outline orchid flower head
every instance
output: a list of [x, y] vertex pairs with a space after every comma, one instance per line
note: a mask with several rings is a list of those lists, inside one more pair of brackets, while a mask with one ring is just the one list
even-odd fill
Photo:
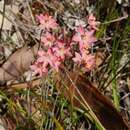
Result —
[[58, 25], [55, 19], [51, 16], [47, 14], [39, 14], [41, 15], [37, 15], [36, 17], [38, 20], [40, 24], [40, 27], [43, 29], [47, 29], [48, 30], [52, 29], [56, 29]]
[[47, 32], [42, 36], [41, 37], [41, 41], [43, 44], [43, 45], [47, 47], [51, 47], [53, 44], [54, 46], [55, 38], [51, 33]]
[[[47, 14], [40, 14], [36, 16], [38, 20], [40, 25], [39, 26], [43, 31], [41, 38], [40, 36], [42, 46], [41, 47], [37, 54], [37, 59], [34, 64], [29, 67], [35, 72], [33, 73], [38, 74], [41, 76], [47, 73], [50, 69], [55, 71], [58, 72], [59, 72], [61, 65], [61, 64], [65, 62], [67, 58], [72, 59], [74, 64], [78, 64], [80, 67], [84, 69], [84, 71], [89, 71], [93, 69], [95, 65], [95, 56], [91, 54], [90, 50], [92, 46], [97, 40], [95, 36], [95, 31], [99, 29], [97, 27], [99, 23], [93, 14], [90, 14], [87, 19], [88, 23], [88, 26], [79, 25], [76, 27], [75, 28], [73, 35], [70, 36], [70, 37], [66, 35], [68, 33], [64, 33], [62, 27], [60, 33], [58, 31], [58, 33], [53, 29], [57, 29], [55, 28], [60, 27], [57, 23], [55, 19], [51, 16]], [[71, 46], [74, 44], [75, 44], [75, 46]]]

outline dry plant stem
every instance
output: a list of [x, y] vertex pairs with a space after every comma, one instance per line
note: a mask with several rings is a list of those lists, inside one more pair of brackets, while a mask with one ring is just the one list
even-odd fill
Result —
[[[17, 26], [17, 27], [25, 31], [25, 32], [29, 32], [30, 31], [32, 26], [26, 24], [26, 27], [25, 24], [23, 24], [20, 20], [18, 21], [17, 19], [17, 25], [15, 21], [11, 20], [11, 18], [7, 16], [7, 15], [6, 13], [4, 17], [15, 26], [16, 24]], [[14, 16], [15, 18], [15, 14], [11, 11], [10, 11]], [[0, 14], [2, 14], [4, 13], [0, 11]]]
[[103, 86], [100, 88], [101, 90], [102, 91], [106, 89], [117, 76], [121, 73], [130, 62], [130, 59], [123, 67], [119, 69], [116, 75], [111, 78], [113, 79], [109, 79], [111, 80], [107, 83], [107, 85], [103, 87]]
[[83, 101], [84, 103], [84, 104], [88, 107], [84, 109], [89, 110], [90, 115], [91, 115], [98, 124], [100, 126], [101, 130], [106, 130], [100, 122], [98, 118], [97, 118], [95, 114], [92, 110], [88, 103], [87, 103], [82, 95], [76, 86], [75, 83], [74, 83], [69, 75], [65, 69], [65, 71], [67, 76], [71, 82], [73, 86]]
[[33, 24], [36, 24], [32, 11], [28, 0], [27, 1], [27, 3], [28, 9], [30, 13], [32, 20]]
[[[93, 122], [93, 120], [91, 116], [92, 115], [90, 115], [87, 113], [89, 110], [83, 102], [81, 102], [81, 101], [78, 97], [78, 95], [77, 97], [75, 93], [74, 95], [74, 91], [72, 96], [76, 99], [76, 100], [80, 102], [80, 103], [85, 109], [87, 111], [85, 115], [87, 117]], [[70, 91], [69, 88], [65, 85], [67, 91]], [[75, 106], [75, 109], [77, 109], [80, 110], [78, 109], [83, 110], [81, 109], [80, 108]], [[72, 101], [72, 103], [73, 103], [73, 102]]]
[[125, 15], [125, 16], [118, 18], [107, 22], [101, 23], [104, 24], [108, 24], [120, 21], [124, 19], [127, 19], [128, 17], [128, 15]]
[[2, 23], [0, 29], [0, 38], [1, 40], [2, 30], [4, 23], [5, 11], [5, 0], [4, 1], [4, 3], [2, 15], [3, 15], [2, 19]]

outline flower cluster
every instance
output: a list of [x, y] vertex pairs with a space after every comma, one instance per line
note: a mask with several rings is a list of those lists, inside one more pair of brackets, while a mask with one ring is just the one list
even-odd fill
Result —
[[79, 64], [81, 65], [82, 63], [84, 67], [85, 65], [86, 71], [88, 70], [91, 70], [94, 66], [95, 60], [94, 62], [94, 57], [93, 55], [89, 53], [89, 50], [94, 42], [96, 41], [96, 38], [94, 36], [94, 30], [89, 30], [91, 31], [86, 30], [82, 27], [81, 26], [76, 29], [76, 33], [73, 37], [72, 40], [73, 40], [72, 44], [76, 44], [77, 45], [78, 43], [79, 48], [79, 52], [75, 52], [75, 57], [73, 59], [74, 62]]
[[[85, 28], [81, 26], [75, 28], [75, 34], [73, 35], [70, 43], [63, 39], [65, 39], [61, 33], [59, 36], [56, 36], [54, 31], [53, 30], [57, 29], [59, 26], [56, 21], [53, 17], [46, 14], [45, 15], [41, 14], [37, 16], [37, 20], [38, 19], [40, 25], [39, 26], [43, 31], [43, 35], [42, 33], [41, 40], [42, 50], [39, 50], [37, 55], [37, 59], [34, 63], [34, 64], [29, 67], [34, 71], [35, 74], [39, 74], [41, 77], [44, 73], [45, 74], [51, 69], [52, 69], [58, 72], [61, 64], [66, 60], [66, 56], [67, 57], [71, 58], [74, 62], [75, 63], [81, 65], [85, 68], [85, 71], [92, 70], [94, 66], [95, 62], [94, 57], [95, 56], [90, 53], [90, 49], [92, 45], [96, 40], [95, 36], [94, 35], [95, 31], [98, 29], [97, 26], [98, 23], [93, 15], [90, 15], [87, 20], [89, 25]], [[78, 48], [79, 49], [74, 52], [73, 46], [77, 46]], [[75, 54], [74, 57], [72, 52], [76, 53]]]

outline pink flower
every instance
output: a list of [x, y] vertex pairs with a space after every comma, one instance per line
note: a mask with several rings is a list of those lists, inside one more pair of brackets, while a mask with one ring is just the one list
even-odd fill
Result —
[[61, 62], [57, 57], [54, 57], [53, 61], [51, 65], [51, 66], [57, 73], [59, 70], [59, 69]]
[[87, 17], [88, 23], [90, 27], [91, 28], [95, 30], [98, 30], [97, 25], [101, 24], [99, 23], [101, 22], [96, 21], [96, 19], [94, 15], [92, 14], [90, 14], [88, 18]]
[[37, 16], [37, 18], [40, 24], [40, 27], [43, 29], [47, 29], [48, 30], [52, 29], [56, 29], [58, 25], [56, 22], [56, 20], [52, 18], [52, 16], [47, 15], [49, 14], [42, 15], [44, 14], [41, 14]]
[[38, 51], [38, 56], [40, 57], [36, 60], [39, 62], [43, 62], [46, 66], [50, 65], [54, 70], [58, 71], [59, 69], [59, 67], [61, 63], [58, 58], [59, 57], [56, 57], [51, 49], [47, 49], [49, 50], [47, 52], [43, 51]]
[[82, 50], [87, 49], [89, 49], [92, 45], [93, 43], [97, 41], [96, 37], [94, 36], [94, 32], [92, 29], [91, 31], [87, 31], [83, 34], [85, 35], [80, 36], [82, 37], [82, 42], [79, 42], [80, 51], [82, 52]]
[[78, 42], [82, 42], [82, 37], [80, 36], [84, 35], [85, 31], [83, 27], [82, 26], [78, 26], [80, 27], [76, 28], [76, 33], [72, 38], [73, 41]]
[[37, 60], [39, 62], [44, 62], [44, 64], [49, 65], [47, 64], [52, 64], [53, 56], [52, 51], [49, 49], [47, 52], [43, 51], [38, 51], [38, 56], [39, 56]]
[[32, 71], [33, 69], [34, 74], [39, 74], [39, 76], [41, 76], [47, 73], [48, 71], [48, 70], [45, 65], [41, 62], [37, 62], [37, 61], [32, 65], [30, 67]]
[[85, 71], [89, 71], [93, 69], [95, 64], [95, 57], [93, 55], [85, 53], [85, 52], [82, 54], [78, 54], [80, 53], [75, 52], [75, 56], [72, 60], [76, 63], [83, 65], [85, 69]]
[[57, 46], [53, 47], [53, 49], [54, 53], [57, 57], [63, 61], [65, 58], [65, 56], [71, 56], [70, 49], [71, 48], [67, 48], [66, 49], [65, 44], [66, 43], [58, 41], [54, 44]]
[[81, 50], [84, 48], [88, 49], [89, 48], [90, 48], [92, 44], [96, 41], [96, 38], [94, 36], [94, 30], [88, 31], [87, 29], [87, 31], [82, 27], [81, 26], [77, 28], [77, 32], [76, 33], [73, 37], [72, 40], [75, 42], [79, 43], [80, 49]]
[[89, 54], [90, 55], [85, 55], [87, 56], [83, 58], [84, 60], [84, 64], [86, 71], [89, 71], [93, 69], [95, 65], [95, 57], [93, 55]]
[[47, 52], [43, 51], [44, 50], [39, 50], [37, 56], [38, 54], [38, 58], [37, 61], [40, 62], [44, 62], [44, 64], [48, 65], [48, 57]]
[[75, 56], [72, 60], [76, 63], [79, 63], [80, 64], [82, 60], [82, 57], [79, 53], [75, 52]]
[[44, 36], [41, 37], [41, 41], [46, 47], [50, 47], [54, 44], [55, 38], [51, 33], [47, 32], [46, 32]]

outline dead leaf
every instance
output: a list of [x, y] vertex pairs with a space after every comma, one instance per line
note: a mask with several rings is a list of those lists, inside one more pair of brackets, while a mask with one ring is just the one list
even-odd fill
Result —
[[13, 84], [6, 86], [5, 87], [9, 89], [16, 90], [24, 89], [29, 87], [33, 88], [40, 85], [41, 81], [41, 79], [39, 78], [37, 79], [35, 79], [31, 81], [22, 83]]
[[20, 76], [26, 71], [30, 68], [29, 67], [34, 59], [35, 59], [34, 57], [37, 53], [38, 49], [38, 45], [36, 43], [36, 45], [31, 48], [30, 48], [26, 46], [22, 47], [24, 48], [19, 49], [8, 58], [6, 62], [1, 66], [3, 67], [0, 67], [0, 82], [7, 81], [14, 79], [16, 79]]
[[[102, 124], [106, 129], [107, 130], [129, 130], [129, 129], [126, 122], [124, 121], [122, 117], [119, 113], [114, 107], [110, 100], [99, 92], [97, 88], [93, 86], [93, 84], [87, 80], [87, 79], [82, 76], [78, 76], [75, 83], [76, 86], [85, 100], [89, 105], [95, 114]], [[78, 100], [75, 98], [73, 98], [73, 102], [74, 106], [78, 107], [83, 108], [82, 103], [81, 105], [82, 100], [81, 96], [78, 94], [76, 90], [73, 86], [69, 81], [71, 80], [66, 77], [61, 76], [59, 77], [63, 77], [58, 79], [62, 79], [57, 81], [57, 89], [59, 92], [64, 94], [67, 99], [71, 101], [72, 100], [72, 96], [68, 94], [73, 93], [80, 99]], [[72, 81], [75, 81], [75, 78], [77, 74], [71, 74]], [[64, 86], [63, 85], [63, 79], [67, 79], [66, 80], [64, 80], [65, 85], [67, 83], [68, 90], [67, 88], [66, 90]]]

